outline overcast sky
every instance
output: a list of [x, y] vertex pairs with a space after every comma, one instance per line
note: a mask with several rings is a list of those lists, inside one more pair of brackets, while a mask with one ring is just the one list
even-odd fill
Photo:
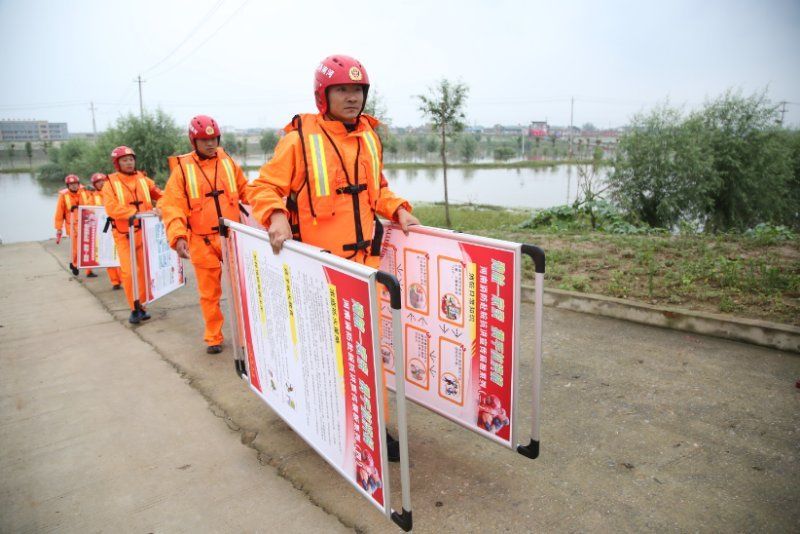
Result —
[[632, 114], [666, 99], [691, 108], [731, 87], [749, 93], [767, 88], [771, 100], [793, 102], [787, 106], [786, 123], [800, 126], [800, 0], [590, 1], [398, 1], [130, 0], [0, 0], [0, 50], [3, 72], [0, 88], [0, 118], [30, 118], [69, 123], [70, 132], [92, 131], [89, 101], [95, 101], [98, 129], [103, 129], [122, 114], [139, 111], [136, 75], [142, 74], [145, 109], [163, 108], [183, 126], [193, 114], [211, 114], [223, 125], [239, 127], [281, 127], [296, 113], [315, 111], [312, 92], [313, 70], [323, 57], [338, 52], [361, 59], [395, 126], [422, 124], [415, 96], [442, 77], [465, 82], [470, 89], [467, 111], [469, 122], [483, 125], [524, 123], [545, 118], [552, 124], [570, 124], [570, 97], [575, 97], [574, 124], [591, 122], [600, 127], [624, 125]]

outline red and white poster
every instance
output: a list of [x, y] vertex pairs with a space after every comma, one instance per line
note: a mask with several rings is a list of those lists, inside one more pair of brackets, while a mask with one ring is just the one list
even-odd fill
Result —
[[404, 357], [406, 393], [408, 398], [466, 427], [508, 447], [515, 447], [513, 435], [515, 407], [514, 389], [518, 352], [521, 252], [518, 244], [425, 227], [415, 227], [407, 237], [393, 224], [386, 227], [380, 269], [398, 277], [403, 293], [401, 314], [405, 355], [398, 355], [392, 345], [392, 331], [387, 294], [381, 293], [381, 352], [388, 384], [394, 385], [394, 358]]
[[243, 340], [248, 380], [252, 389], [348, 481], [379, 509], [388, 515], [387, 460], [384, 442], [385, 427], [382, 400], [382, 380], [377, 352], [375, 271], [322, 252], [301, 243], [288, 242], [277, 256], [273, 253], [266, 233], [251, 229], [240, 231], [233, 225], [229, 228], [228, 253], [233, 257], [236, 267], [233, 305], [240, 308], [235, 312], [243, 325]]
[[160, 219], [154, 216], [146, 216], [141, 218], [144, 266], [136, 266], [144, 269], [144, 276], [147, 287], [147, 304], [185, 285], [185, 279], [182, 260], [175, 251], [170, 248], [167, 239], [164, 226]]
[[104, 206], [79, 206], [77, 212], [77, 231], [78, 247], [77, 268], [99, 268], [116, 267], [120, 266], [115, 242], [110, 227], [107, 232], [103, 232], [107, 218]]

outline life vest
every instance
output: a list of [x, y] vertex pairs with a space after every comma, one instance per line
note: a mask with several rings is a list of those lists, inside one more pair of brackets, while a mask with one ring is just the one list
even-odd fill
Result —
[[[130, 205], [135, 207], [137, 212], [143, 212], [153, 210], [153, 205], [150, 193], [150, 186], [147, 179], [143, 173], [137, 170], [134, 187], [128, 187], [122, 180], [120, 173], [115, 173], [108, 175], [108, 182], [105, 187], [111, 187], [120, 205]], [[127, 234], [129, 230], [129, 223], [127, 219], [122, 219], [118, 218], [112, 220], [113, 227], [119, 232]]]
[[219, 232], [219, 218], [223, 217], [235, 221], [239, 221], [239, 194], [236, 173], [236, 165], [222, 148], [218, 148], [213, 174], [201, 169], [194, 152], [168, 158], [171, 171], [179, 167], [184, 181], [184, 189], [189, 208], [188, 225], [192, 233], [199, 235], [211, 235]]
[[[347, 258], [353, 258], [361, 251], [374, 255], [379, 255], [381, 235], [372, 236], [377, 228], [375, 212], [381, 189], [382, 145], [380, 138], [373, 129], [374, 119], [363, 116], [359, 118], [360, 124], [356, 132], [349, 134], [345, 140], [338, 139], [325, 129], [320, 115], [308, 114], [295, 116], [286, 128], [287, 133], [294, 130], [298, 133], [303, 153], [304, 181], [299, 190], [291, 192], [287, 201], [287, 208], [290, 212], [293, 233], [295, 238], [328, 250], [337, 255]], [[348, 164], [349, 168], [345, 168], [346, 161], [342, 155], [345, 149], [342, 143], [351, 143], [347, 150], [355, 150], [355, 164]], [[373, 246], [373, 237], [377, 242], [377, 246]], [[353, 140], [358, 144], [353, 147]]]

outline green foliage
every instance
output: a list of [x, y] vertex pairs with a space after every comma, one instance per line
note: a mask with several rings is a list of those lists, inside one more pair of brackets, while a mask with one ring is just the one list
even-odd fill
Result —
[[32, 144], [30, 141], [26, 141], [24, 146], [26, 155], [28, 157], [29, 161], [32, 160], [33, 154]]
[[[577, 205], [562, 205], [536, 211], [530, 218], [519, 225], [520, 229], [532, 229], [556, 233], [574, 233], [595, 230], [617, 235], [638, 235], [663, 233], [663, 230], [646, 226], [637, 226], [626, 220], [624, 214], [613, 204], [604, 200], [594, 200], [594, 201]], [[592, 220], [594, 216], [594, 227]]]
[[796, 239], [798, 236], [787, 227], [782, 225], [775, 226], [765, 223], [761, 223], [752, 228], [747, 230], [744, 235], [752, 239], [757, 243], [761, 245], [772, 245]]
[[425, 152], [429, 154], [432, 153], [439, 152], [440, 148], [439, 140], [436, 136], [430, 135], [431, 136], [426, 136], [425, 140], [424, 145]]
[[665, 104], [644, 115], [634, 116], [630, 131], [620, 139], [614, 160], [614, 169], [609, 178], [613, 198], [635, 217], [653, 226], [674, 227], [686, 221], [697, 222], [707, 231], [743, 230], [761, 223], [784, 224], [800, 227], [800, 177], [800, 141], [796, 132], [783, 131], [777, 123], [777, 107], [762, 94], [747, 96], [729, 91], [688, 116]]
[[238, 140], [235, 134], [231, 133], [223, 133], [221, 141], [221, 145], [225, 151], [229, 154], [233, 154], [238, 155], [242, 153], [243, 143]]
[[73, 139], [66, 142], [58, 149], [51, 149], [49, 155], [51, 162], [39, 169], [39, 177], [44, 180], [60, 181], [68, 174], [76, 174], [85, 180], [94, 172], [110, 173], [115, 172], [109, 156], [115, 147], [122, 145], [131, 147], [136, 154], [136, 168], [142, 170], [162, 185], [168, 176], [167, 156], [187, 152], [191, 150], [185, 133], [177, 127], [173, 119], [161, 110], [152, 113], [145, 113], [143, 117], [131, 114], [119, 118], [115, 125], [99, 136], [95, 144], [83, 139]]
[[517, 151], [513, 148], [508, 146], [502, 146], [493, 150], [493, 159], [497, 161], [506, 161], [512, 158], [516, 155]]
[[472, 162], [476, 155], [478, 147], [478, 142], [472, 134], [466, 134], [460, 136], [458, 144], [458, 151], [463, 162], [468, 163]]
[[416, 153], [419, 147], [419, 145], [416, 136], [412, 135], [406, 135], [404, 138], [404, 146], [407, 153], [412, 154]]
[[266, 158], [268, 153], [273, 152], [279, 140], [278, 134], [273, 130], [267, 130], [263, 132], [263, 133], [259, 141], [259, 145], [261, 149], [264, 153]]

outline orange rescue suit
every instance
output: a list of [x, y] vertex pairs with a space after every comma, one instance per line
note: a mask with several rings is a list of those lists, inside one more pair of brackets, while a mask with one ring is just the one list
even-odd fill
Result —
[[[294, 238], [330, 251], [339, 256], [377, 268], [380, 263], [380, 235], [375, 235], [376, 214], [395, 221], [398, 208], [412, 209], [409, 203], [391, 192], [383, 175], [382, 144], [374, 129], [380, 122], [362, 113], [354, 130], [348, 131], [343, 122], [326, 120], [322, 114], [297, 115], [284, 129], [286, 134], [277, 145], [273, 158], [261, 168], [259, 177], [248, 186], [248, 199], [256, 219], [269, 229], [271, 213], [280, 209], [290, 217]], [[388, 420], [388, 395], [384, 386], [383, 396], [384, 408]]]
[[273, 158], [261, 168], [259, 177], [248, 186], [248, 200], [253, 209], [255, 218], [268, 228], [271, 214], [276, 210], [283, 210], [290, 219], [295, 238], [330, 251], [336, 255], [375, 267], [379, 265], [379, 242], [373, 247], [376, 214], [388, 219], [394, 219], [398, 208], [403, 207], [410, 212], [411, 208], [408, 202], [391, 192], [383, 175], [382, 144], [375, 130], [379, 122], [371, 116], [361, 115], [354, 130], [349, 132], [341, 121], [326, 120], [322, 114], [297, 115], [284, 129], [286, 134], [277, 145]]
[[61, 190], [58, 197], [55, 215], [54, 224], [56, 231], [60, 231], [63, 225], [66, 229], [66, 235], [71, 239], [71, 261], [72, 265], [77, 265], [78, 250], [77, 233], [77, 207], [80, 205], [92, 205], [91, 192], [80, 186], [77, 192], [72, 192], [67, 188]]
[[[119, 267], [107, 267], [106, 269], [109, 280], [112, 285], [115, 286], [121, 285], [121, 276]], [[102, 194], [101, 191], [94, 190], [90, 193], [91, 197], [91, 205], [98, 206], [103, 206]], [[105, 225], [105, 221], [98, 221], [98, 230]]]
[[132, 269], [130, 258], [129, 230], [129, 218], [140, 212], [151, 211], [163, 193], [148, 176], [147, 178], [140, 170], [130, 175], [119, 172], [109, 175], [107, 184], [103, 187], [102, 196], [107, 215], [111, 218], [120, 264], [122, 282], [130, 309], [134, 311], [136, 297], [142, 305], [146, 300], [146, 289], [144, 277], [141, 231], [137, 226], [135, 232], [135, 241], [139, 295], [134, 297], [133, 292]]
[[170, 246], [174, 249], [179, 238], [184, 238], [188, 241], [190, 258], [196, 274], [200, 303], [205, 325], [204, 340], [208, 346], [223, 344], [222, 328], [224, 319], [219, 303], [221, 295], [221, 263], [222, 257], [219, 238], [218, 221], [220, 216], [235, 221], [239, 221], [239, 201], [246, 201], [247, 180], [242, 170], [225, 152], [222, 148], [218, 148], [216, 157], [203, 159], [195, 152], [170, 158], [171, 173], [159, 205]]

